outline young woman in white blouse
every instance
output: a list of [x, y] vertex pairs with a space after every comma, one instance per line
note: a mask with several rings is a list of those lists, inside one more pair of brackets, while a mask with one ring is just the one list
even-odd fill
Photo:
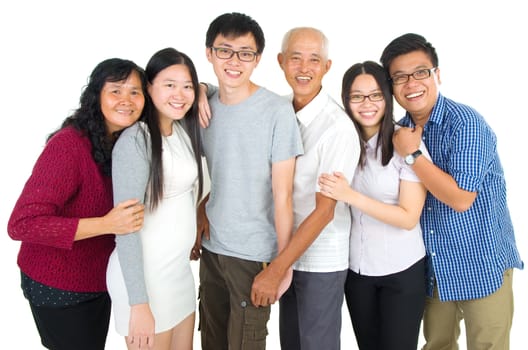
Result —
[[403, 159], [393, 150], [392, 137], [394, 129], [392, 92], [389, 78], [381, 65], [368, 61], [351, 66], [344, 75], [342, 86], [342, 100], [346, 111], [356, 126], [361, 139], [361, 153], [352, 184], [340, 173], [322, 174], [320, 178], [321, 194], [350, 204], [353, 219], [350, 241], [349, 269], [345, 291], [347, 304], [359, 348], [363, 350], [369, 349], [416, 350], [425, 298], [424, 260], [425, 252], [419, 220], [426, 196], [426, 190], [412, 170], [415, 157], [429, 156], [423, 144], [418, 151]]

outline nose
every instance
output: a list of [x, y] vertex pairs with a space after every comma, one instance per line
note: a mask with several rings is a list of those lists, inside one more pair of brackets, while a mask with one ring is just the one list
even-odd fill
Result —
[[179, 87], [176, 87], [172, 92], [172, 94], [171, 94], [173, 97], [180, 98], [183, 96], [183, 88]]
[[132, 99], [131, 96], [133, 96], [129, 93], [123, 93], [122, 96], [120, 103], [121, 104], [126, 105], [131, 104]]

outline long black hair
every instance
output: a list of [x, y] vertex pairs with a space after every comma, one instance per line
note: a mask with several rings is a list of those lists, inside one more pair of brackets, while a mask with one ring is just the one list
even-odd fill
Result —
[[[89, 138], [92, 145], [92, 156], [95, 162], [100, 165], [103, 173], [109, 177], [111, 174], [111, 163], [112, 149], [121, 131], [114, 132], [109, 138], [104, 116], [101, 109], [101, 103], [100, 96], [104, 86], [108, 82], [117, 82], [125, 80], [135, 71], [139, 75], [141, 82], [143, 95], [147, 98], [147, 82], [144, 70], [132, 61], [118, 58], [111, 58], [101, 62], [95, 67], [90, 76], [88, 83], [81, 94], [79, 106], [72, 114], [64, 120], [59, 130], [71, 126], [80, 131]], [[57, 130], [48, 136], [47, 141], [59, 131]]]
[[[191, 107], [181, 122], [191, 141], [192, 148], [198, 168], [198, 198], [201, 198], [203, 190], [203, 172], [200, 147], [201, 147], [200, 129], [198, 113], [199, 81], [195, 67], [191, 59], [185, 54], [173, 48], [169, 47], [156, 52], [149, 61], [146, 67], [146, 73], [148, 81], [151, 85], [159, 72], [170, 66], [180, 64], [185, 65], [188, 69], [191, 77], [195, 98]], [[149, 184], [150, 190], [150, 205], [151, 209], [155, 208], [160, 201], [163, 195], [162, 146], [162, 139], [158, 113], [146, 113], [145, 122], [149, 131], [152, 153], [151, 157], [150, 178]]]

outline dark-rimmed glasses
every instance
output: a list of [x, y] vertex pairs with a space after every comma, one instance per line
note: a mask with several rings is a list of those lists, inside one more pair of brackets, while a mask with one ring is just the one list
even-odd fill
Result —
[[391, 81], [393, 85], [398, 85], [403, 84], [408, 82], [411, 76], [416, 80], [422, 80], [426, 79], [430, 77], [432, 72], [433, 72], [438, 68], [436, 67], [432, 67], [434, 68], [425, 69], [421, 69], [414, 72], [410, 74], [398, 74], [391, 77]]
[[353, 94], [349, 96], [349, 102], [352, 103], [362, 103], [367, 97], [371, 102], [375, 102], [380, 101], [384, 99], [384, 95], [380, 92], [376, 92], [369, 95]]
[[221, 59], [230, 59], [236, 54], [239, 60], [245, 62], [250, 62], [254, 61], [258, 53], [254, 51], [248, 50], [244, 50], [236, 51], [229, 48], [219, 47], [214, 47], [210, 48], [215, 52], [216, 57], [220, 58]]

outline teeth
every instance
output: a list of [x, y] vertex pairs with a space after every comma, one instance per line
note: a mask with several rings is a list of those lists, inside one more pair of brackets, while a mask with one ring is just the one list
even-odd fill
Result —
[[185, 105], [182, 103], [171, 103], [169, 104], [175, 108], [181, 108]]
[[373, 112], [362, 112], [361, 114], [368, 117], [373, 116], [377, 113]]
[[234, 76], [234, 74], [239, 75], [242, 73], [238, 71], [228, 70], [227, 70], [225, 71], [229, 74], [233, 74]]
[[420, 96], [424, 93], [422, 92], [416, 92], [418, 93], [414, 93], [412, 94], [406, 95], [406, 98], [412, 98]]
[[298, 80], [303, 80], [307, 81], [311, 80], [311, 77], [307, 77], [302, 76], [295, 78]]

